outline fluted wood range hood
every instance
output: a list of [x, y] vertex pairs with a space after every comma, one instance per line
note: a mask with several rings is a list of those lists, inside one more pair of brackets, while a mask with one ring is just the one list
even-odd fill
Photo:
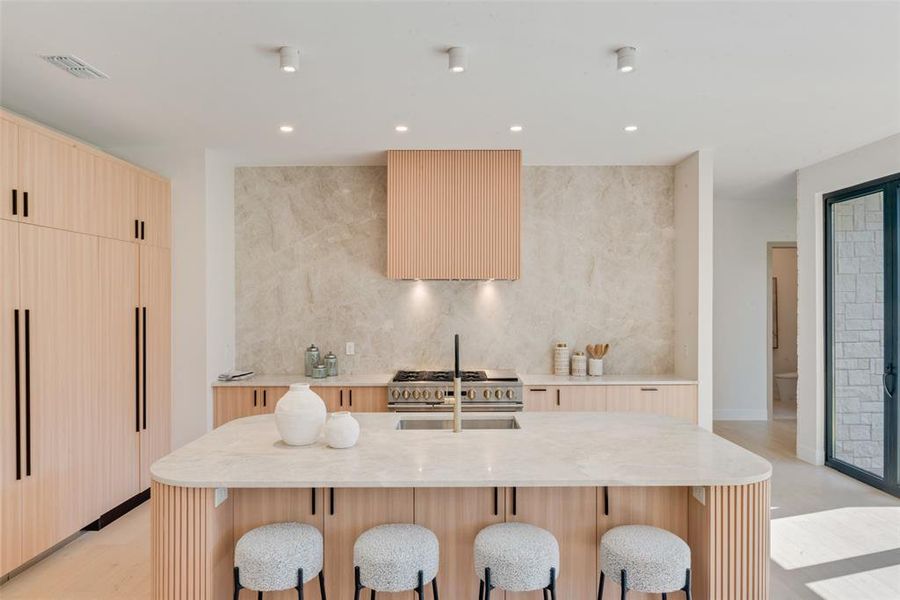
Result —
[[495, 279], [514, 280], [519, 278], [521, 257], [521, 150], [390, 150], [388, 155], [387, 200], [387, 276], [392, 279], [479, 280]]

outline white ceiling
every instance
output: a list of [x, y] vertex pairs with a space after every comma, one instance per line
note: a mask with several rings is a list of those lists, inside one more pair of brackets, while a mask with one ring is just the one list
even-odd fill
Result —
[[[792, 193], [791, 173], [796, 169], [900, 131], [900, 2], [766, 3], [512, 3], [324, 3], [6, 2], [0, 4], [2, 105], [106, 148], [150, 144], [195, 145], [229, 151], [243, 164], [379, 164], [386, 148], [523, 148], [526, 164], [671, 164], [699, 147], [715, 149], [717, 194], [743, 198]], [[107, 81], [78, 80], [40, 60], [40, 53], [73, 53], [110, 75]], [[293, 77], [279, 72], [276, 48], [287, 43], [301, 48], [301, 68]], [[630, 75], [616, 73], [614, 49], [625, 44], [638, 46], [639, 69]], [[469, 70], [459, 75], [449, 73], [444, 50], [452, 44], [469, 48]], [[295, 125], [291, 136], [277, 131], [282, 122]], [[526, 126], [521, 135], [508, 132], [512, 122]], [[641, 126], [635, 135], [622, 131], [629, 122]], [[401, 122], [411, 129], [403, 136], [392, 129]]]

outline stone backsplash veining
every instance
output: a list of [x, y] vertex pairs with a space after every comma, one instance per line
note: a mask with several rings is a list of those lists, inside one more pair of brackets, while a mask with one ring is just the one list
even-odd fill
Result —
[[[337, 353], [342, 373], [387, 372], [400, 368], [448, 368], [452, 366], [452, 335], [460, 332], [463, 368], [515, 368], [523, 372], [544, 373], [552, 369], [552, 344], [561, 339], [580, 350], [589, 342], [610, 342], [611, 350], [605, 361], [606, 373], [662, 374], [674, 371], [674, 242], [673, 169], [669, 167], [612, 167], [524, 167], [522, 182], [522, 276], [519, 280], [483, 282], [399, 281], [386, 279], [386, 169], [382, 167], [243, 167], [236, 170], [235, 193], [237, 366], [268, 373], [303, 372], [303, 349], [312, 342]], [[344, 356], [344, 343], [355, 342], [356, 355]]]

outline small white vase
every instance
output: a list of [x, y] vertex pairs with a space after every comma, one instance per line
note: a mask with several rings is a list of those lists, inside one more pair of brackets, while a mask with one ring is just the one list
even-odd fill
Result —
[[603, 359], [590, 358], [588, 361], [588, 372], [590, 376], [603, 376]]
[[360, 426], [357, 420], [348, 411], [341, 411], [332, 413], [324, 427], [324, 432], [326, 443], [333, 448], [348, 448], [354, 446], [358, 439], [360, 431]]
[[292, 384], [287, 392], [278, 402], [275, 409], [275, 416], [276, 426], [283, 441], [287, 444], [296, 446], [313, 444], [317, 441], [325, 421], [326, 411], [325, 405], [321, 398], [311, 390], [309, 384]]

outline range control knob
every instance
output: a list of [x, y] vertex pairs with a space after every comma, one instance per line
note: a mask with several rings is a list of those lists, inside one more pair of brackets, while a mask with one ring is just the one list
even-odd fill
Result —
[[399, 398], [400, 396], [400, 391], [396, 389], [392, 390], [392, 396], [395, 400]]
[[509, 388], [506, 392], [506, 397], [509, 399], [515, 399], [515, 390]]
[[438, 400], [442, 400], [444, 396], [444, 391], [439, 389], [435, 391], [435, 398]]
[[464, 393], [466, 397], [471, 400], [474, 400], [476, 396], [476, 393], [474, 389], [469, 389]]
[[491, 394], [489, 389], [484, 389], [483, 392], [483, 396], [485, 399], [489, 399]]
[[404, 399], [408, 399], [410, 397], [410, 393], [409, 390], [403, 390], [402, 395]]
[[494, 394], [497, 399], [501, 399], [503, 395], [503, 393], [501, 389], [496, 389], [494, 393]]
[[430, 399], [431, 394], [430, 390], [424, 390], [422, 393], [422, 397], [427, 400]]
[[413, 398], [417, 400], [419, 399], [421, 394], [420, 390], [417, 389], [413, 391]]

